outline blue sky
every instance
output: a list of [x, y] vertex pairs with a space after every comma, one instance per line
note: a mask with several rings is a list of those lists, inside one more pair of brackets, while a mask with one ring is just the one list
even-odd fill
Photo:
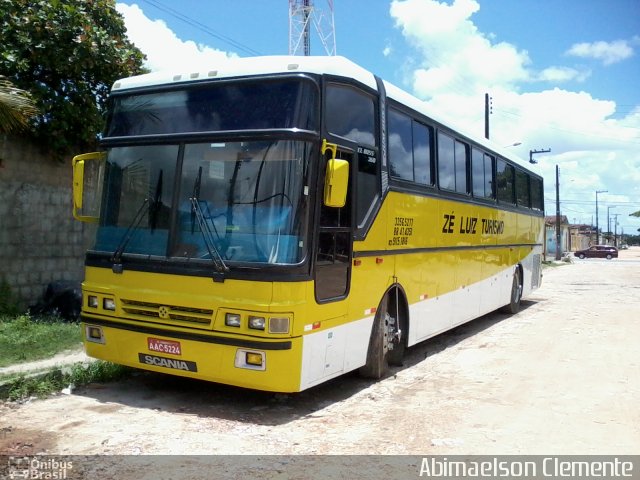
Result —
[[[485, 91], [492, 95], [491, 138], [502, 146], [520, 142], [520, 146], [510, 147], [515, 154], [528, 159], [529, 150], [551, 148], [551, 153], [537, 156], [539, 163], [534, 168], [544, 176], [547, 214], [555, 214], [555, 164], [560, 166], [561, 211], [571, 222], [595, 224], [595, 190], [609, 190], [599, 195], [599, 225], [607, 225], [607, 205], [626, 233], [637, 233], [640, 220], [627, 215], [640, 209], [640, 5], [640, 0], [334, 0], [337, 53], [350, 59], [422, 99], [436, 114], [481, 137], [484, 133], [483, 112]], [[123, 14], [130, 38], [148, 57], [147, 66], [153, 70], [187, 71], [201, 69], [232, 56], [275, 55], [289, 53], [288, 1], [284, 0], [127, 0], [118, 3], [118, 10]], [[312, 36], [312, 54], [325, 54], [318, 36]], [[316, 8], [328, 14], [327, 0], [315, 0]]]

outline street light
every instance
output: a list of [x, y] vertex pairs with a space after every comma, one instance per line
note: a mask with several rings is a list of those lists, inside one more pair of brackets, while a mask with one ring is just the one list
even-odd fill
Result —
[[606, 193], [609, 191], [603, 190], [597, 190], [596, 193], [596, 245], [600, 244], [599, 224], [598, 213], [598, 194], [601, 193]]
[[547, 153], [551, 152], [551, 149], [550, 148], [548, 149], [534, 150], [530, 150], [529, 154], [530, 158], [529, 162], [532, 164], [536, 164], [538, 162], [537, 161], [533, 159], [533, 155], [539, 153]]

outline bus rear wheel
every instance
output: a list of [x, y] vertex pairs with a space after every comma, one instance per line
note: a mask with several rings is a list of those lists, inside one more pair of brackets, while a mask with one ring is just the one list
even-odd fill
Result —
[[510, 301], [508, 304], [501, 308], [502, 312], [510, 314], [515, 314], [519, 312], [521, 306], [522, 292], [523, 289], [522, 284], [522, 277], [520, 267], [516, 267], [513, 275], [513, 279], [511, 292], [510, 297]]
[[383, 377], [387, 371], [389, 365], [401, 365], [404, 352], [404, 348], [405, 342], [398, 338], [400, 333], [395, 316], [395, 309], [388, 309], [389, 305], [388, 296], [385, 296], [375, 316], [368, 348], [366, 364], [360, 368], [359, 373], [362, 377], [375, 379], [379, 379]]

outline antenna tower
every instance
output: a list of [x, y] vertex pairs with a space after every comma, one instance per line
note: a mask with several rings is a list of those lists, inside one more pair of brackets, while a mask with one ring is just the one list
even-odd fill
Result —
[[310, 36], [311, 25], [313, 25], [324, 48], [327, 56], [332, 56], [336, 55], [336, 48], [334, 18], [333, 0], [326, 0], [327, 7], [328, 12], [313, 5], [315, 0], [289, 0], [289, 55], [302, 55], [309, 56], [311, 53]]

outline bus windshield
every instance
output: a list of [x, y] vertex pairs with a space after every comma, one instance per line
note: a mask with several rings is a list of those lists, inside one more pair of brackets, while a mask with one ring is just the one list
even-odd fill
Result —
[[107, 125], [103, 138], [130, 136], [160, 135], [186, 133], [296, 128], [301, 130], [318, 131], [317, 87], [310, 81], [298, 78], [261, 80], [250, 80], [192, 85], [188, 88], [112, 96]]
[[310, 142], [274, 139], [266, 141], [222, 142], [112, 147], [108, 150], [104, 195], [94, 251], [109, 252], [113, 257], [130, 254], [169, 257], [179, 260], [208, 262], [222, 260], [222, 264], [240, 262], [279, 264], [296, 264], [304, 259], [307, 243]]

